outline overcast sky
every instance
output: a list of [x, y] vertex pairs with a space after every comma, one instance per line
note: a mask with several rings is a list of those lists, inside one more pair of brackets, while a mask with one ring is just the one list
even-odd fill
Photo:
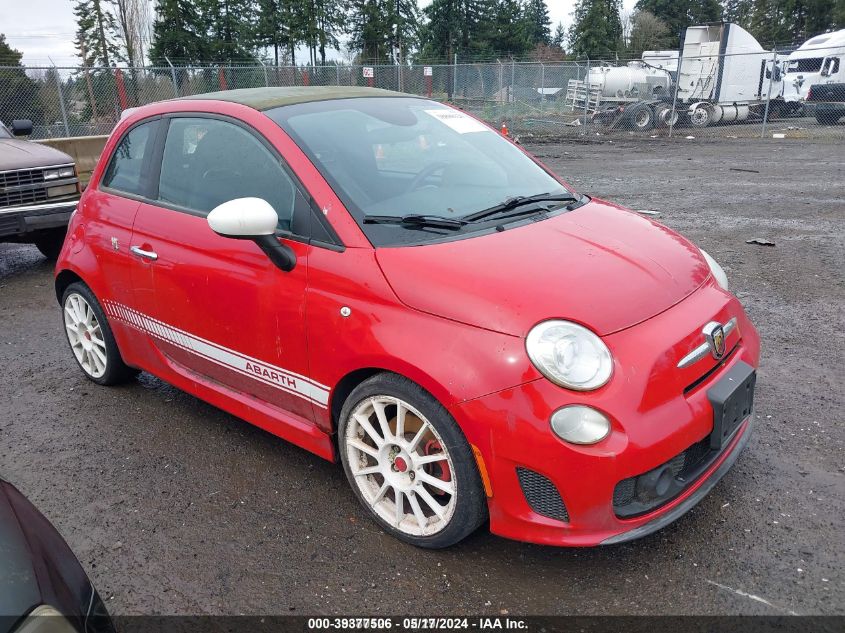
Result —
[[[5, 33], [8, 41], [13, 47], [24, 52], [24, 62], [30, 65], [49, 64], [51, 59], [58, 65], [79, 63], [72, 43], [76, 27], [73, 11], [73, 0], [0, 0], [0, 32]], [[553, 25], [562, 21], [567, 28], [571, 21], [571, 12], [576, 0], [547, 0]], [[624, 0], [623, 4], [628, 11], [636, 0]], [[418, 0], [421, 7], [427, 5], [432, 0]]]

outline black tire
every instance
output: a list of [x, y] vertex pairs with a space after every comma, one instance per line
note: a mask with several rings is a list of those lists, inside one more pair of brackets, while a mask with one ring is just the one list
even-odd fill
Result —
[[62, 228], [63, 229], [45, 231], [35, 236], [33, 243], [38, 249], [48, 260], [55, 261], [58, 257], [63, 245], [66, 233], [66, 229]]
[[[487, 506], [485, 493], [473, 454], [463, 433], [451, 415], [433, 396], [412, 381], [393, 373], [382, 373], [371, 377], [356, 387], [345, 401], [340, 416], [338, 432], [338, 445], [342, 464], [350, 485], [359, 501], [369, 514], [384, 530], [402, 541], [422, 548], [439, 549], [454, 545], [476, 530], [487, 518]], [[381, 395], [398, 398], [411, 405], [424, 416], [435, 429], [445, 445], [453, 467], [452, 480], [456, 485], [455, 510], [445, 528], [431, 535], [423, 536], [408, 534], [396, 528], [378, 515], [364, 498], [351, 471], [345, 443], [345, 439], [350, 416], [359, 404], [368, 398]]]
[[[62, 297], [62, 324], [66, 339], [79, 368], [88, 379], [100, 385], [109, 386], [125, 382], [135, 377], [140, 371], [125, 364], [121, 355], [106, 317], [97, 299], [88, 286], [81, 282], [76, 282], [69, 285], [65, 290]], [[64, 313], [67, 308], [69, 299], [74, 295], [80, 296], [90, 307], [99, 326], [105, 346], [105, 354], [106, 360], [104, 373], [99, 376], [92, 375], [77, 358], [70, 340], [65, 322]]]
[[654, 128], [655, 120], [654, 112], [650, 106], [646, 104], [640, 104], [631, 108], [626, 112], [628, 125], [635, 131], [649, 131]]
[[842, 115], [838, 113], [834, 112], [826, 111], [818, 111], [814, 114], [818, 124], [823, 125], [836, 125], [841, 117]]
[[665, 103], [659, 103], [654, 107], [655, 123], [656, 127], [668, 127], [676, 125], [678, 121], [679, 115], [678, 111], [673, 111], [672, 105]]

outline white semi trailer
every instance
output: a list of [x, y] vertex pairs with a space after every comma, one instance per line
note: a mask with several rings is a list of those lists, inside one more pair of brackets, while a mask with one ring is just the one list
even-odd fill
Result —
[[647, 51], [640, 61], [631, 62], [624, 66], [603, 65], [590, 69], [585, 82], [573, 80], [568, 83], [567, 98], [574, 110], [582, 109], [607, 122], [625, 121], [635, 129], [648, 130], [655, 126], [674, 124], [681, 117], [693, 125], [703, 127], [725, 121], [742, 121], [754, 114], [762, 115], [767, 100], [782, 100], [783, 85], [780, 69], [773, 61], [772, 53], [763, 49], [753, 36], [733, 23], [712, 24], [687, 28], [680, 51]]
[[801, 103], [806, 101], [810, 87], [815, 84], [845, 83], [845, 29], [834, 32], [818, 35], [807, 41], [789, 55], [786, 62], [784, 81], [784, 98], [787, 103]]

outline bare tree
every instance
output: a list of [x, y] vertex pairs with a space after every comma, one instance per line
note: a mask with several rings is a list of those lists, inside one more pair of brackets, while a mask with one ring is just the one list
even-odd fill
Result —
[[129, 66], [133, 68], [144, 65], [147, 50], [150, 40], [150, 30], [152, 22], [149, 0], [112, 0], [115, 6], [118, 19], [118, 23], [123, 46]]
[[634, 11], [626, 9], [622, 9], [620, 12], [620, 17], [622, 24], [622, 34], [623, 42], [627, 47], [630, 43], [631, 33], [633, 26]]

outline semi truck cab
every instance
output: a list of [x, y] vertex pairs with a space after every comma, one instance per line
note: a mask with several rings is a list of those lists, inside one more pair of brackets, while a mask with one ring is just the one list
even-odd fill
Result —
[[832, 83], [845, 83], [845, 29], [836, 32], [819, 35], [810, 39], [788, 56], [785, 67], [784, 88], [784, 99], [788, 102], [803, 102], [807, 100], [811, 86]]

